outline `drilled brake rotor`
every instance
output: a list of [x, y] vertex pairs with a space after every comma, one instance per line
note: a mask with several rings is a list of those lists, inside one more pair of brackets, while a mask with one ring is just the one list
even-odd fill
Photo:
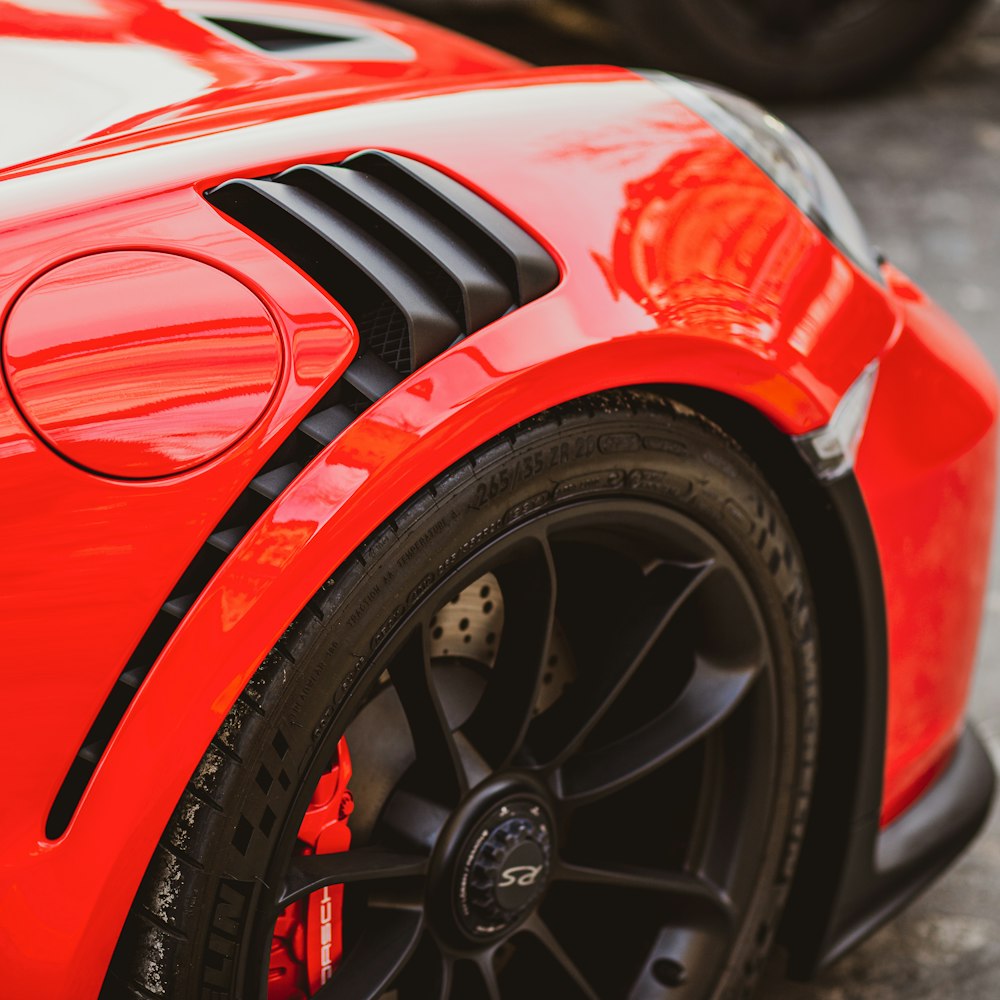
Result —
[[[487, 669], [492, 669], [504, 621], [504, 604], [502, 591], [495, 576], [489, 572], [470, 585], [435, 613], [431, 623], [431, 657], [436, 660], [459, 658], [470, 660]], [[535, 714], [543, 712], [558, 700], [575, 678], [573, 659], [564, 633], [556, 621], [546, 669], [535, 706]]]

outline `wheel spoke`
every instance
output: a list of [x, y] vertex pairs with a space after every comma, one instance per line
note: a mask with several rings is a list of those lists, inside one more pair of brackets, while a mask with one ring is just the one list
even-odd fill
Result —
[[406, 965], [416, 949], [423, 931], [423, 913], [417, 909], [383, 909], [374, 907], [369, 909], [369, 922], [357, 943], [347, 954], [331, 979], [313, 995], [313, 1000], [373, 1000], [388, 988]]
[[743, 700], [764, 665], [758, 661], [739, 668], [721, 666], [698, 658], [693, 676], [677, 700], [661, 714], [635, 731], [604, 747], [583, 752], [565, 762], [557, 773], [556, 786], [563, 801], [579, 804], [610, 794], [656, 770], [703, 738], [726, 719]]
[[464, 768], [432, 678], [427, 629], [421, 622], [412, 632], [389, 666], [389, 672], [405, 714], [416, 751], [416, 782], [420, 793], [450, 804], [456, 802], [468, 788]]
[[493, 771], [490, 765], [462, 731], [458, 731], [453, 735], [456, 749], [470, 787], [474, 786], [489, 776]]
[[395, 986], [403, 997], [418, 996], [424, 1000], [450, 1000], [454, 986], [454, 959], [441, 951], [432, 934], [425, 934], [414, 954], [397, 980]]
[[714, 559], [695, 564], [662, 563], [648, 573], [631, 593], [619, 596], [620, 613], [616, 626], [603, 628], [603, 643], [595, 649], [579, 651], [591, 680], [587, 685], [579, 684], [530, 728], [528, 740], [534, 753], [541, 760], [557, 765], [575, 753], [586, 738], [603, 718], [680, 609], [716, 567]]
[[477, 708], [463, 729], [469, 740], [492, 766], [501, 767], [508, 763], [523, 741], [537, 698], [550, 646], [556, 606], [556, 571], [547, 539], [542, 535], [535, 535], [526, 540], [527, 551], [523, 557], [495, 569], [504, 602], [504, 625], [495, 663], [486, 689]]
[[558, 941], [546, 923], [536, 914], [527, 920], [522, 927], [523, 931], [530, 934], [545, 948], [575, 985], [586, 1000], [600, 1000], [599, 996], [589, 983], [574, 961], [569, 956]]
[[[379, 818], [382, 828], [392, 832], [394, 836], [409, 843], [419, 852], [431, 853], [442, 829], [450, 817], [450, 809], [435, 798], [431, 798], [412, 787], [412, 783], [393, 791]], [[474, 785], [488, 777], [492, 772], [461, 732], [455, 732], [453, 742], [469, 785]]]
[[418, 851], [422, 850], [430, 853], [434, 847], [441, 830], [449, 818], [449, 810], [437, 803], [414, 793], [407, 789], [398, 789], [392, 796], [386, 806], [380, 819], [381, 826], [414, 846]]
[[704, 877], [680, 871], [668, 871], [632, 866], [592, 867], [560, 862], [551, 875], [553, 880], [592, 886], [605, 887], [664, 895], [680, 903], [696, 903], [708, 905], [729, 923], [734, 922], [735, 916], [732, 902], [723, 890]]
[[429, 862], [427, 857], [399, 853], [372, 847], [361, 847], [338, 853], [298, 856], [293, 858], [285, 877], [284, 887], [276, 902], [276, 908], [279, 912], [292, 903], [326, 886], [365, 881], [379, 881], [418, 877], [427, 874]]
[[479, 954], [475, 960], [475, 966], [479, 972], [488, 1000], [502, 1000], [499, 982], [494, 965], [494, 949]]
[[450, 1000], [452, 994], [454, 978], [454, 961], [446, 956], [442, 956], [436, 997], [432, 997], [431, 1000]]

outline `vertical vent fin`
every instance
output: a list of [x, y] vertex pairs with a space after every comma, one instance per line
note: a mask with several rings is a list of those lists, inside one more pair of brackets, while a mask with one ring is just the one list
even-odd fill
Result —
[[491, 268], [488, 255], [457, 233], [448, 231], [424, 208], [378, 178], [359, 171], [333, 167], [305, 165], [293, 168], [280, 175], [278, 180], [310, 192], [378, 238], [379, 242], [405, 260], [434, 287], [440, 289], [466, 335], [498, 319], [516, 304], [512, 291]]
[[[410, 336], [411, 349], [400, 370], [404, 375], [443, 351], [460, 335], [460, 327], [443, 294], [420, 273], [358, 225], [313, 194], [276, 181], [236, 180], [224, 184], [213, 193], [213, 202], [236, 218], [249, 211], [255, 217], [255, 232], [308, 273], [355, 318], [360, 329], [388, 305], [401, 315]], [[371, 347], [372, 330], [368, 330], [366, 346]]]
[[553, 289], [559, 280], [558, 268], [550, 254], [532, 237], [506, 215], [457, 181], [421, 162], [395, 154], [368, 149], [349, 158], [342, 165], [353, 170], [359, 170], [381, 179], [425, 208], [444, 228], [457, 234], [479, 248], [506, 277], [515, 292], [518, 305], [524, 305]]

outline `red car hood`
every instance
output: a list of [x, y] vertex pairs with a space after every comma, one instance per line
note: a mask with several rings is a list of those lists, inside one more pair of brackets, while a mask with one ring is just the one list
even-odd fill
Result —
[[168, 5], [150, 0], [33, 0], [29, 3], [0, 3], [0, 115], [0, 177], [40, 169], [97, 152], [157, 143], [401, 92], [447, 78], [509, 70], [523, 64], [491, 49], [413, 19], [352, 1], [314, 5], [276, 0], [260, 3], [219, 0], [177, 0]]

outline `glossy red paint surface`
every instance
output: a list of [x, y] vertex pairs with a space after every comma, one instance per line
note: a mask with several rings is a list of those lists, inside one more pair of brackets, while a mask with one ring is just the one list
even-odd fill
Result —
[[[109, 155], [129, 149], [326, 109], [339, 104], [376, 100], [434, 79], [507, 71], [523, 64], [490, 48], [400, 14], [359, 2], [312, 5], [276, 0], [260, 3], [225, 0], [183, 0], [166, 6], [154, 0], [83, 0], [58, 5], [28, 2], [0, 2], [0, 91], [19, 97], [0, 106], [0, 126], [5, 138], [0, 150], [0, 176], [37, 172], [55, 165]], [[339, 59], [301, 61], [294, 51], [269, 52], [241, 42], [213, 28], [203, 17], [251, 17], [256, 13], [288, 18], [337, 34], [360, 28], [393, 41], [412, 58], [391, 60]]]
[[884, 579], [889, 638], [889, 712], [882, 823], [890, 822], [924, 790], [942, 768], [959, 735], [969, 693], [987, 577], [995, 495], [997, 395], [996, 381], [968, 337], [903, 275], [889, 270], [905, 324], [881, 361], [878, 383], [856, 471], [872, 518]]
[[[862, 368], [884, 352], [886, 368], [862, 459], [863, 481], [883, 561], [897, 558], [920, 532], [968, 515], [940, 496], [957, 474], [976, 503], [972, 531], [985, 532], [984, 494], [993, 466], [967, 457], [987, 448], [990, 431], [971, 423], [910, 466], [909, 513], [897, 518], [887, 477], [907, 424], [892, 418], [914, 366], [928, 384], [991, 385], [945, 349], [931, 314], [887, 294], [855, 270], [740, 153], [658, 88], [622, 70], [509, 71], [482, 50], [442, 41], [429, 29], [398, 29], [421, 52], [421, 76], [393, 88], [350, 94], [374, 68], [350, 69], [348, 84], [312, 97], [307, 66], [290, 97], [271, 83], [244, 84], [255, 60], [226, 48], [238, 85], [206, 90], [201, 97], [82, 138], [60, 133], [32, 167], [11, 167], [0, 187], [0, 311], [6, 316], [23, 288], [68, 257], [122, 250], [179, 254], [221, 268], [261, 298], [275, 322], [286, 358], [276, 392], [256, 425], [223, 455], [165, 481], [124, 482], [97, 477], [63, 461], [41, 442], [6, 396], [0, 397], [0, 517], [6, 536], [0, 551], [0, 617], [8, 663], [32, 665], [8, 672], [0, 722], [19, 756], [6, 791], [19, 808], [0, 825], [0, 995], [33, 995], [42, 967], [50, 1000], [96, 997], [121, 925], [155, 843], [190, 773], [255, 666], [307, 600], [363, 538], [436, 474], [518, 420], [572, 397], [618, 385], [680, 382], [724, 392], [750, 403], [790, 435], [822, 427]], [[334, 304], [297, 270], [211, 209], [199, 192], [225, 177], [265, 175], [299, 161], [332, 162], [372, 145], [414, 156], [453, 174], [513, 215], [552, 250], [564, 272], [560, 287], [437, 357], [367, 411], [311, 464], [246, 536], [184, 619], [132, 704], [66, 834], [54, 844], [44, 837], [45, 818], [76, 749], [151, 618], [215, 523], [295, 423], [345, 368], [356, 349], [356, 333]], [[893, 721], [885, 802], [904, 802], [923, 763], [945, 754], [962, 711], [947, 671], [969, 676], [963, 653], [975, 639], [974, 614], [947, 623], [963, 652], [940, 662], [941, 647], [909, 641], [918, 614], [902, 567], [889, 575], [894, 697], [915, 698]], [[118, 44], [167, 12], [145, 3], [119, 11]], [[947, 581], [940, 547], [922, 563], [925, 579]], [[164, 46], [174, 58], [189, 36], [173, 21]], [[950, 689], [937, 729], [912, 735]], [[75, 25], [62, 38], [84, 44], [83, 26]]]
[[159, 252], [118, 252], [79, 257], [47, 272], [23, 291], [8, 315], [2, 334], [4, 370], [13, 396], [23, 415], [56, 452], [82, 467], [111, 477], [146, 478], [173, 475], [216, 457], [240, 439], [260, 417], [274, 393], [282, 368], [282, 346], [274, 322], [262, 301], [244, 285], [221, 270], [190, 258]]

